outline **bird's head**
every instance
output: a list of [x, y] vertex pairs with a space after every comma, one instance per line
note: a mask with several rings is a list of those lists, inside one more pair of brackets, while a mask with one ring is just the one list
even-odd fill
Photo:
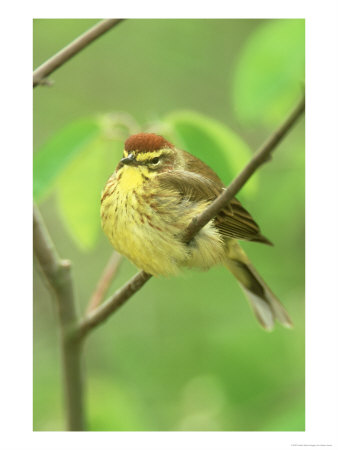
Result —
[[140, 133], [130, 136], [126, 141], [123, 156], [117, 167], [117, 171], [122, 170], [128, 172], [127, 168], [132, 168], [149, 177], [151, 177], [159, 173], [172, 170], [175, 168], [177, 160], [177, 151], [173, 145], [161, 136], [151, 133]]

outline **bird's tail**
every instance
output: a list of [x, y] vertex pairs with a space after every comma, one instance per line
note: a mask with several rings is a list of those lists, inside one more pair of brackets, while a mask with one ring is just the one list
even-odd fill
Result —
[[272, 330], [277, 319], [283, 326], [290, 328], [293, 326], [292, 322], [285, 308], [270, 289], [255, 269], [238, 243], [234, 243], [228, 255], [225, 265], [232, 273], [236, 278], [244, 291], [255, 315], [260, 324], [267, 330]]

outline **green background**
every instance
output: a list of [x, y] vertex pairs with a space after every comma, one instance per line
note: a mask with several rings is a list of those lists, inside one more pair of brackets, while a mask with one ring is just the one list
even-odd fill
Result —
[[[162, 133], [179, 146], [193, 152], [210, 164], [228, 184], [251, 155], [275, 129], [302, 95], [304, 87], [304, 20], [127, 20], [96, 41], [52, 75], [53, 88], [38, 86], [34, 91], [34, 194], [60, 255], [71, 260], [79, 310], [83, 312], [112, 249], [100, 229], [99, 212], [100, 192], [122, 152], [124, 139], [131, 131], [148, 130]], [[292, 331], [277, 325], [273, 333], [266, 333], [257, 324], [235, 279], [220, 266], [203, 273], [192, 271], [173, 279], [152, 279], [118, 312], [89, 336], [85, 348], [86, 397], [89, 430], [146, 430], [295, 431], [305, 429], [304, 379], [305, 375], [304, 328], [304, 123], [303, 117], [274, 153], [272, 161], [263, 166], [238, 196], [261, 226], [263, 232], [276, 246], [270, 247], [253, 243], [242, 243], [252, 262], [288, 309], [295, 325]], [[64, 424], [56, 308], [35, 264], [34, 276], [34, 430], [63, 430]], [[94, 24], [96, 20], [69, 19], [62, 20], [34, 19], [34, 68]], [[126, 259], [110, 289], [111, 293], [137, 271]]]

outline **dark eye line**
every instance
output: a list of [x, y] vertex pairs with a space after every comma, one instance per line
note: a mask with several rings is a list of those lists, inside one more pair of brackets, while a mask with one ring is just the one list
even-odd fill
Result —
[[150, 165], [154, 164], [154, 165], [158, 164], [161, 159], [162, 159], [162, 154], [161, 156], [152, 158], [152, 159], [142, 161], [138, 161], [136, 156], [135, 164], [138, 165]]
[[149, 162], [152, 164], [157, 164], [159, 162], [160, 158], [161, 157], [156, 157], [152, 158]]

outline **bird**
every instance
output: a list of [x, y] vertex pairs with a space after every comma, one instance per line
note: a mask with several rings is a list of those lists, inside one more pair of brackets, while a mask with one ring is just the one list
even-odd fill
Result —
[[122, 158], [103, 189], [101, 197], [101, 223], [104, 232], [115, 249], [130, 260], [136, 267], [153, 276], [174, 276], [180, 274], [186, 267], [207, 270], [216, 265], [223, 265], [234, 275], [247, 298], [254, 314], [261, 326], [267, 330], [273, 330], [276, 320], [290, 329], [293, 325], [287, 311], [259, 274], [238, 242], [242, 240], [272, 245], [271, 241], [262, 235], [259, 227], [250, 214], [235, 197], [187, 243], [183, 241], [183, 235], [189, 223], [222, 193], [226, 187], [214, 170], [198, 158], [186, 151], [176, 147], [162, 136], [152, 133], [139, 133], [130, 136], [125, 142]]

